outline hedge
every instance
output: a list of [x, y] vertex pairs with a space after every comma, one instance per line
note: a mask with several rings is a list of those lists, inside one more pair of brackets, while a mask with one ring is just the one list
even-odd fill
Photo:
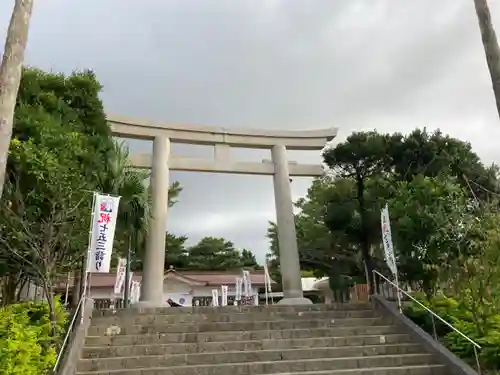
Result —
[[[471, 313], [457, 300], [443, 296], [438, 296], [427, 302], [423, 296], [417, 295], [415, 297], [439, 316], [481, 346], [481, 350], [478, 351], [482, 367], [489, 370], [500, 371], [500, 313], [489, 317], [484, 324], [483, 333], [479, 333], [477, 327], [473, 322]], [[435, 318], [437, 336], [444, 345], [458, 356], [468, 362], [474, 367], [476, 363], [473, 346], [470, 342], [441, 322]], [[428, 333], [432, 335], [433, 331], [432, 320], [429, 313], [416, 303], [412, 303], [405, 307], [405, 314]]]
[[56, 299], [55, 310], [56, 320], [55, 329], [56, 333], [54, 337], [52, 325], [50, 321], [48, 304], [44, 302], [26, 302], [9, 305], [0, 309], [0, 375], [38, 375], [49, 374], [55, 363], [58, 345], [65, 332], [68, 315], [63, 309], [61, 303]]

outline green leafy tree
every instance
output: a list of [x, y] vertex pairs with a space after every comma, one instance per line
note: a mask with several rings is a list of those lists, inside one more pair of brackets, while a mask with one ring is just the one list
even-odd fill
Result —
[[242, 268], [249, 269], [256, 269], [260, 268], [255, 256], [251, 251], [246, 249], [242, 249], [241, 251], [240, 260], [240, 264]]
[[498, 267], [500, 260], [500, 216], [497, 209], [498, 201], [493, 205], [486, 205], [478, 212], [480, 216], [472, 217], [468, 223], [466, 244], [454, 258], [446, 261], [448, 266], [443, 273], [442, 279], [447, 281], [455, 295], [460, 297], [461, 305], [470, 313], [471, 319], [479, 336], [485, 336], [493, 324], [498, 324], [498, 312], [500, 308], [500, 271]]
[[[59, 206], [71, 211], [77, 221], [73, 226], [71, 239], [63, 239], [71, 243], [86, 242], [77, 248], [80, 261], [85, 251], [92, 199], [91, 192], [96, 190], [101, 176], [105, 171], [105, 165], [114, 151], [113, 142], [102, 104], [99, 98], [101, 87], [93, 72], [77, 72], [67, 76], [60, 74], [46, 73], [36, 69], [24, 69], [18, 93], [14, 119], [13, 137], [8, 162], [6, 188], [10, 194], [0, 202], [3, 211], [11, 213], [1, 218], [3, 231], [10, 233], [21, 231], [20, 220], [34, 232], [41, 231], [40, 224], [54, 221], [53, 203], [57, 202]], [[0, 267], [0, 277], [4, 286], [4, 301], [13, 301], [16, 289], [29, 277], [33, 277], [26, 265], [13, 260], [13, 254], [7, 255], [4, 247]], [[55, 271], [59, 272], [75, 266], [72, 254], [70, 263], [60, 263]], [[80, 221], [85, 222], [85, 228], [80, 228]], [[18, 247], [19, 251], [24, 252], [26, 248]], [[71, 250], [64, 248], [63, 255]], [[58, 222], [65, 221], [59, 217]]]
[[472, 149], [470, 144], [444, 134], [438, 130], [432, 133], [427, 132], [426, 129], [416, 129], [404, 138], [400, 138], [397, 142], [393, 142], [390, 151], [393, 164], [393, 179], [397, 180], [410, 181], [418, 175], [430, 177], [435, 177], [445, 174], [456, 178], [458, 183], [468, 191], [472, 191], [477, 198], [484, 200], [489, 197], [489, 192], [498, 190], [498, 169], [494, 164], [490, 167], [485, 167], [478, 156]]
[[484, 200], [498, 189], [498, 171], [496, 165], [486, 169], [469, 144], [442, 134], [438, 131], [429, 134], [426, 130], [417, 129], [405, 137], [400, 134], [384, 135], [375, 132], [355, 133], [344, 142], [324, 152], [324, 158], [334, 176], [343, 179], [346, 190], [352, 189], [350, 199], [340, 199], [332, 198], [325, 217], [325, 224], [333, 234], [345, 233], [349, 248], [359, 248], [362, 255], [370, 285], [373, 286], [372, 271], [374, 267], [373, 256], [381, 257], [380, 209], [401, 187], [397, 182], [404, 181], [409, 183], [420, 176], [436, 177], [442, 175], [456, 178], [457, 183], [465, 189], [470, 198], [474, 196]]
[[185, 244], [188, 238], [185, 236], [177, 236], [168, 232], [166, 235], [166, 246], [165, 269], [167, 269], [171, 266], [178, 269], [184, 269], [188, 268], [189, 264], [189, 260], [188, 251]]
[[437, 287], [439, 274], [444, 264], [456, 259], [459, 253], [465, 250], [461, 245], [468, 228], [470, 206], [471, 202], [466, 191], [460, 186], [454, 178], [444, 175], [433, 178], [417, 175], [411, 182], [402, 181], [397, 184], [394, 192], [394, 196], [389, 202], [392, 232], [396, 252], [399, 271], [401, 280], [420, 282], [429, 299], [434, 294]]
[[[222, 238], [210, 237], [204, 237], [196, 244], [188, 249], [189, 265], [187, 266], [191, 269], [200, 270], [228, 270], [241, 268], [245, 265], [242, 264], [242, 254], [235, 248], [233, 243]], [[249, 260], [249, 251], [245, 250], [245, 259]]]
[[[333, 288], [341, 288], [353, 278], [357, 278], [362, 272], [357, 249], [350, 246], [346, 239], [345, 231], [332, 232], [326, 227], [324, 219], [328, 211], [328, 205], [334, 200], [341, 202], [346, 201], [351, 201], [352, 190], [350, 184], [346, 185], [346, 181], [327, 176], [315, 180], [309, 189], [305, 198], [300, 199], [294, 204], [300, 211], [295, 216], [295, 221], [301, 270], [310, 271], [317, 277], [330, 276]], [[270, 241], [270, 251], [267, 256], [270, 271], [274, 279], [279, 280], [279, 250], [277, 238], [277, 229], [275, 223], [270, 223], [267, 236]]]
[[0, 255], [4, 261], [16, 264], [37, 281], [42, 286], [48, 301], [52, 317], [54, 313], [53, 286], [62, 275], [71, 270], [77, 265], [87, 240], [88, 222], [79, 209], [86, 206], [88, 194], [85, 190], [85, 181], [81, 181], [81, 168], [77, 157], [85, 152], [86, 139], [84, 135], [67, 130], [62, 130], [59, 122], [42, 112], [38, 112], [38, 116], [33, 115], [32, 119], [40, 120], [44, 125], [39, 130], [38, 139], [32, 138], [24, 142], [15, 139], [11, 143], [9, 177], [1, 204], [0, 239], [1, 246]]
[[[345, 184], [352, 184], [352, 199], [342, 203], [341, 214], [337, 220], [335, 212], [336, 208], [330, 207], [326, 224], [332, 232], [339, 232], [345, 228], [349, 229], [349, 236], [357, 239], [365, 267], [367, 280], [372, 290], [374, 285], [373, 276], [374, 264], [371, 253], [372, 247], [380, 242], [379, 230], [375, 229], [379, 226], [380, 197], [369, 193], [369, 185], [375, 185], [390, 172], [393, 163], [391, 159], [391, 148], [398, 144], [401, 137], [397, 134], [393, 136], [383, 135], [373, 132], [355, 133], [348, 137], [346, 141], [333, 148], [325, 150], [323, 154], [325, 163], [329, 166], [334, 174], [346, 181]], [[377, 190], [382, 192], [382, 188]]]

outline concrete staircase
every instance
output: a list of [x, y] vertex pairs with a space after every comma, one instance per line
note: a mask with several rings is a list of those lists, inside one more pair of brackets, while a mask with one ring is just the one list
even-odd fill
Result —
[[410, 336], [401, 333], [401, 329], [377, 314], [368, 304], [353, 305], [272, 306], [250, 307], [188, 308], [170, 308], [118, 311], [114, 314], [107, 312], [94, 315], [77, 369], [78, 375], [244, 375], [263, 374], [344, 375], [443, 375], [447, 373], [445, 367], [411, 340]]

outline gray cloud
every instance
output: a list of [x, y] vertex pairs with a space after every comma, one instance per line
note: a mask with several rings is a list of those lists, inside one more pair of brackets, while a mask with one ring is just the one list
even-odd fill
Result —
[[[339, 126], [341, 140], [354, 130], [369, 129], [407, 132], [418, 126], [442, 130], [462, 139], [471, 141], [480, 155], [489, 162], [499, 159], [496, 142], [500, 135], [500, 130], [472, 1], [468, 0], [423, 0], [408, 2], [381, 0], [189, 0], [176, 1], [144, 0], [140, 2], [125, 0], [46, 0], [37, 2], [30, 38], [27, 62], [42, 68], [68, 72], [80, 68], [94, 68], [104, 86], [103, 99], [109, 112], [173, 122], [242, 127], [294, 129]], [[180, 181], [184, 188], [179, 204], [170, 211], [168, 228], [195, 241], [205, 235], [225, 236], [240, 246], [253, 249], [262, 260], [267, 247], [264, 237], [268, 220], [274, 219], [272, 178], [181, 173], [173, 173], [171, 179]], [[210, 148], [175, 146], [175, 153], [193, 156], [211, 155]], [[245, 161], [270, 158], [267, 152], [234, 150], [234, 156]], [[290, 159], [306, 162], [320, 162], [319, 153], [290, 152]], [[293, 182], [294, 197], [304, 195], [310, 179], [298, 179]], [[0, 3], [0, 24], [7, 25], [11, 4]], [[152, 149], [150, 144], [131, 142], [134, 153]], [[500, 3], [491, 1], [494, 20], [499, 24]]]

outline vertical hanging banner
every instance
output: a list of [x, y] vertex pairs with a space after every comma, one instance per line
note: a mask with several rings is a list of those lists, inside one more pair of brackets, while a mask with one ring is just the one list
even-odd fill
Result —
[[399, 287], [399, 283], [397, 266], [393, 246], [388, 205], [386, 204], [381, 211], [381, 221], [382, 237], [385, 256], [387, 264], [389, 268], [395, 279], [395, 283], [397, 287], [397, 298], [399, 311], [402, 313], [401, 295]]
[[136, 283], [136, 290], [135, 301], [136, 303], [140, 301], [141, 291], [141, 282], [139, 281], [134, 282]]
[[236, 277], [235, 286], [235, 301], [241, 301], [242, 294], [242, 290], [243, 280], [241, 277]]
[[252, 286], [251, 282], [250, 273], [248, 270], [243, 270], [242, 272], [243, 276], [244, 292], [245, 297], [250, 297], [252, 294]]
[[132, 281], [131, 289], [130, 294], [130, 302], [131, 304], [135, 302], [136, 294], [136, 282], [134, 281]]
[[89, 272], [104, 273], [109, 273], [116, 223], [120, 197], [97, 194], [95, 196], [95, 201], [92, 228], [91, 243], [89, 255], [90, 259], [90, 263]]
[[213, 289], [212, 292], [212, 306], [219, 306], [219, 294], [217, 289]]
[[271, 280], [268, 268], [267, 263], [264, 263], [264, 272], [266, 287], [267, 292], [272, 293]]
[[132, 281], [130, 297], [131, 303], [133, 304], [138, 302], [140, 298], [140, 282], [138, 281]]
[[385, 256], [387, 265], [395, 277], [397, 277], [397, 267], [394, 253], [391, 230], [388, 206], [387, 203], [381, 211], [381, 221], [382, 237]]
[[265, 292], [265, 302], [267, 306], [269, 299], [269, 293], [272, 293], [271, 285], [271, 281], [267, 264], [267, 262], [265, 262], [264, 265], [264, 272]]
[[116, 295], [120, 295], [125, 281], [126, 263], [126, 259], [124, 258], [120, 258], [118, 264], [115, 282], [114, 290], [114, 294]]
[[221, 285], [221, 305], [223, 306], [227, 306], [228, 302], [228, 286], [226, 285]]
[[[130, 295], [132, 290], [133, 280], [133, 272], [130, 272], [129, 285], [129, 299], [131, 298]], [[123, 297], [125, 297], [124, 294]]]

